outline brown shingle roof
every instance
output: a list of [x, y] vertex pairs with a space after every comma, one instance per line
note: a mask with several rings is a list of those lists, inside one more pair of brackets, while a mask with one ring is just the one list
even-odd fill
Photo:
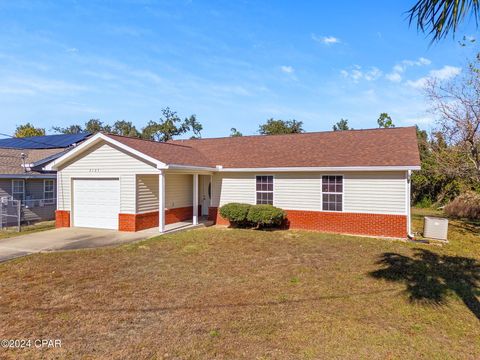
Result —
[[303, 167], [341, 167], [372, 166], [419, 166], [420, 162], [415, 127], [404, 127], [400, 128], [339, 131], [267, 136], [253, 136], [184, 140], [177, 140], [166, 143], [161, 143], [118, 136], [107, 135], [137, 150], [168, 164], [203, 166], [212, 166], [221, 165], [225, 168]]
[[216, 165], [202, 153], [191, 146], [172, 143], [174, 142], [159, 142], [109, 134], [105, 134], [105, 135], [126, 145], [166, 164], [187, 165], [211, 167]]
[[22, 166], [23, 162], [21, 156], [23, 152], [26, 156], [25, 163], [30, 164], [46, 158], [51, 156], [57, 154], [64, 152], [65, 150], [64, 148], [46, 149], [16, 149], [0, 148], [0, 174], [28, 174]]

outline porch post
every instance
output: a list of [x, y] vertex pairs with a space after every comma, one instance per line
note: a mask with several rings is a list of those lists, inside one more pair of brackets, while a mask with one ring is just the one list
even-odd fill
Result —
[[162, 170], [160, 170], [159, 179], [159, 232], [161, 233], [165, 232], [165, 172]]
[[198, 223], [198, 174], [193, 174], [193, 220], [192, 218], [193, 225], [197, 225]]

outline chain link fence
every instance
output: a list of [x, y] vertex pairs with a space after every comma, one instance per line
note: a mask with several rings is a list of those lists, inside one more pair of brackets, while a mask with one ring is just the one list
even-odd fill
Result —
[[7, 197], [0, 197], [0, 230], [4, 230], [9, 227], [16, 227], [19, 232], [21, 231], [22, 206], [21, 200], [16, 200], [9, 196]]

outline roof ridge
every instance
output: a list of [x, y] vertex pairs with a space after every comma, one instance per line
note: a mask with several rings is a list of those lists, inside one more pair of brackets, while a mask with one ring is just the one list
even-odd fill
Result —
[[337, 131], [333, 130], [317, 131], [298, 133], [282, 134], [274, 134], [268, 135], [260, 134], [248, 135], [244, 135], [236, 137], [229, 136], [209, 137], [204, 138], [186, 139], [178, 139], [170, 140], [166, 143], [178, 142], [191, 141], [199, 141], [221, 139], [248, 138], [269, 137], [294, 136], [300, 135], [319, 134], [334, 133], [343, 132], [341, 133], [350, 132], [373, 131], [382, 131], [389, 130], [387, 131], [398, 129], [404, 129], [415, 128], [415, 126], [400, 126], [402, 127], [382, 128], [353, 129]]
[[150, 142], [156, 144], [163, 144], [167, 145], [176, 146], [193, 149], [193, 147], [186, 145], [176, 144], [169, 142], [171, 141], [163, 142], [150, 139], [145, 139], [136, 137], [121, 135], [103, 132], [100, 132], [103, 134], [110, 137], [112, 136], [114, 137], [118, 137], [130, 139], [137, 141]]

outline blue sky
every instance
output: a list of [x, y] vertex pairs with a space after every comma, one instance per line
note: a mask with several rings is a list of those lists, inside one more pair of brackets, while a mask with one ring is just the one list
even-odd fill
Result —
[[409, 26], [404, 13], [415, 1], [314, 1], [308, 2], [288, 1], [112, 1], [104, 2], [82, 1], [0, 1], [0, 132], [13, 133], [15, 125], [29, 121], [48, 130], [53, 126], [63, 126], [96, 118], [109, 123], [122, 119], [131, 121], [139, 127], [159, 118], [161, 108], [169, 106], [183, 117], [195, 114], [204, 126], [203, 137], [227, 136], [233, 126], [245, 134], [255, 134], [259, 124], [271, 117], [302, 120], [307, 131], [330, 130], [333, 123], [345, 117], [354, 128], [374, 128], [379, 112], [389, 112], [397, 126], [417, 124], [426, 129], [432, 128], [434, 119], [428, 112], [421, 88], [425, 78], [434, 75], [445, 79], [457, 74], [475, 50], [473, 46], [461, 47], [457, 42], [463, 35], [475, 36], [476, 31], [472, 23], [461, 28], [456, 40], [449, 38], [433, 46], [425, 36]]

